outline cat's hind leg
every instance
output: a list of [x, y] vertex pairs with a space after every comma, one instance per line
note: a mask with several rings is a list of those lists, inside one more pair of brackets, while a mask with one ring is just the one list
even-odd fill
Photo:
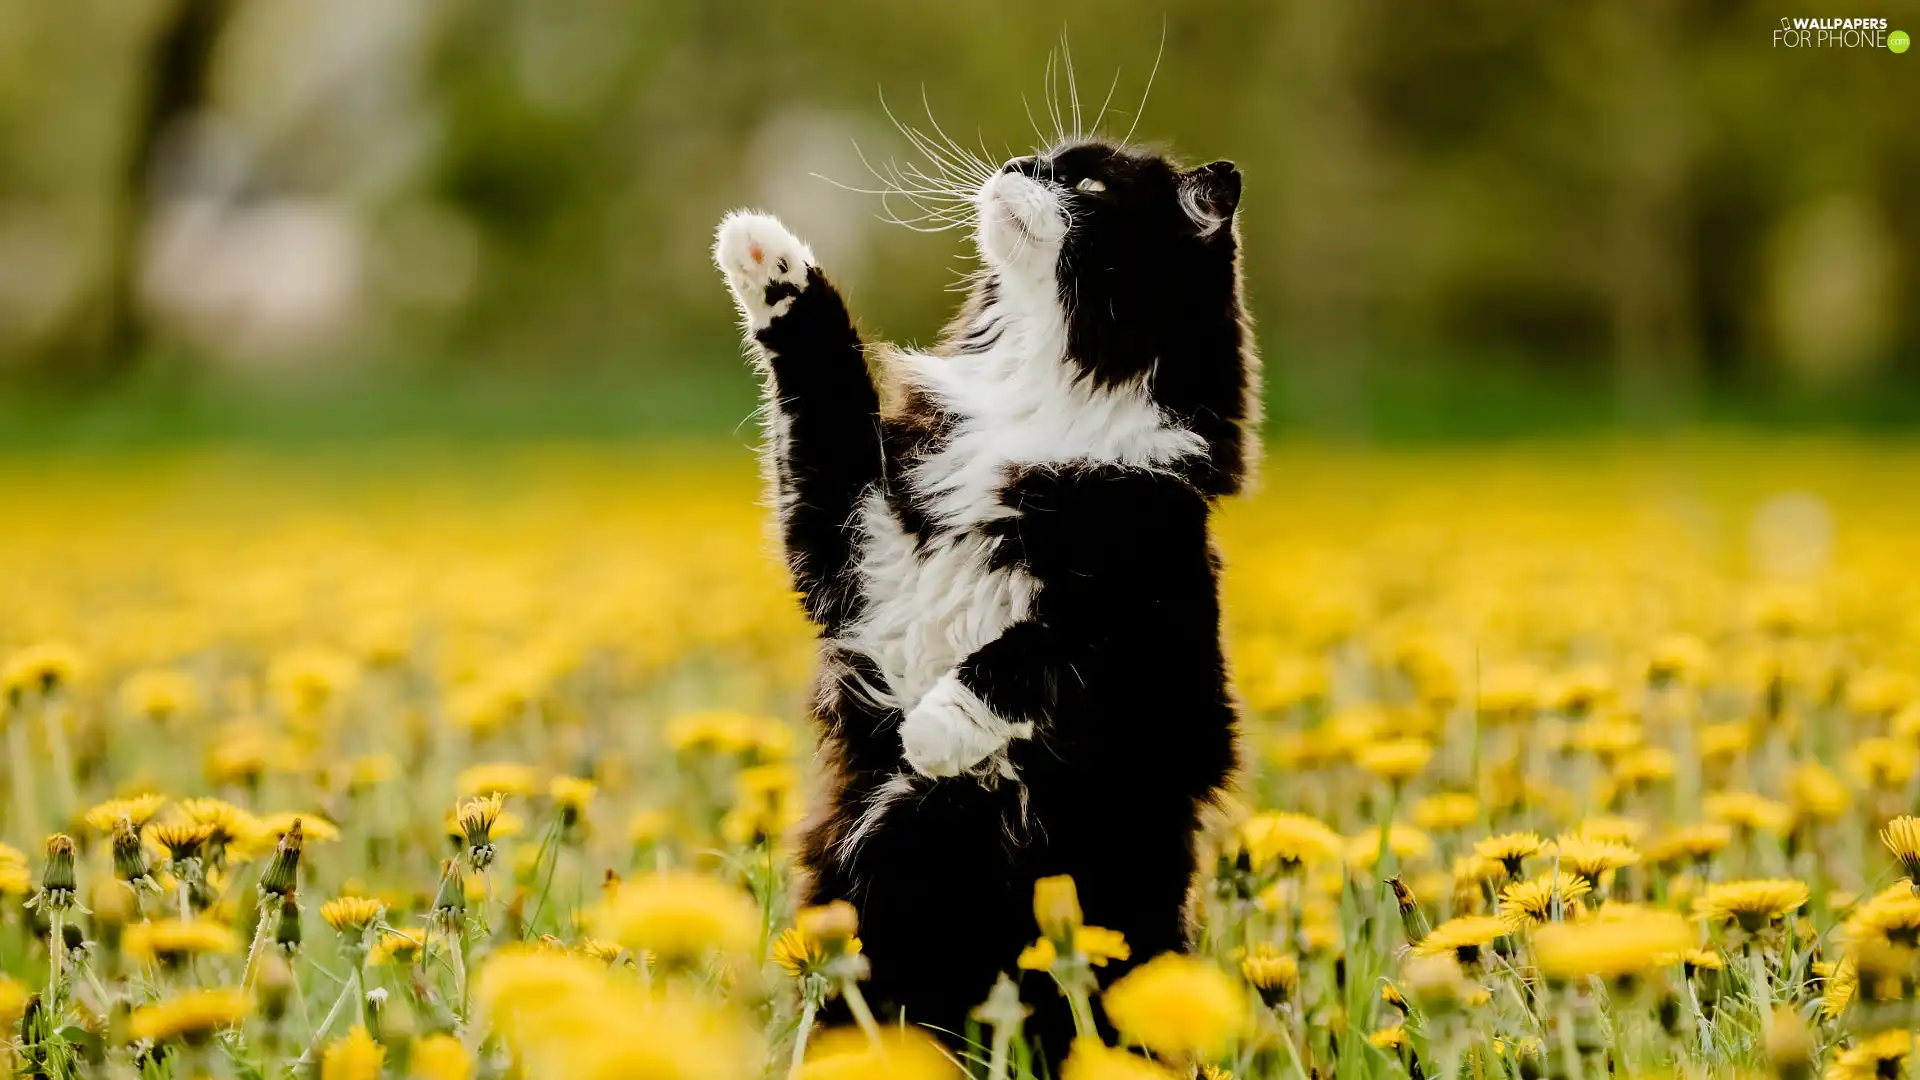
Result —
[[809, 616], [832, 636], [857, 615], [858, 593], [850, 577], [857, 546], [855, 521], [865, 494], [883, 476], [879, 398], [867, 368], [862, 343], [839, 293], [820, 270], [809, 247], [771, 215], [748, 211], [729, 213], [718, 229], [713, 253], [742, 314], [751, 350], [761, 366], [769, 414], [767, 452], [787, 560]]

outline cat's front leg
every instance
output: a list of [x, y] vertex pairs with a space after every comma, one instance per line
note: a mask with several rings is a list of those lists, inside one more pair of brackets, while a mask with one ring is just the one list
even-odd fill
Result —
[[728, 215], [717, 231], [714, 255], [744, 320], [751, 349], [762, 369], [769, 412], [766, 452], [769, 456], [786, 557], [809, 616], [832, 635], [857, 615], [858, 593], [849, 579], [857, 542], [854, 530], [861, 499], [883, 474], [878, 395], [866, 367], [863, 347], [842, 298], [817, 265], [812, 250], [772, 215], [740, 210]]
[[983, 765], [1012, 739], [1032, 736], [1032, 724], [1025, 722], [1009, 722], [998, 716], [980, 696], [967, 686], [957, 668], [944, 675], [906, 715], [900, 729], [904, 757], [909, 766], [925, 777], [957, 776]]

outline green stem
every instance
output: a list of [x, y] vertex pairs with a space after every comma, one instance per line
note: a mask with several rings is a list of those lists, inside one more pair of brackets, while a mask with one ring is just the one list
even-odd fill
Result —
[[994, 1029], [991, 1044], [988, 1073], [988, 1080], [1007, 1080], [1010, 1065], [1011, 1047], [1014, 1031], [1013, 1024], [997, 1024]]
[[877, 1050], [882, 1046], [880, 1029], [855, 980], [851, 978], [844, 978], [842, 982], [842, 992], [857, 1023]]
[[321, 1045], [350, 998], [359, 997], [359, 980], [357, 971], [349, 983], [336, 998], [328, 1012], [314, 1031], [306, 1048], [294, 1064], [293, 1069], [297, 1075], [305, 1075], [305, 1070], [310, 1068]]
[[1066, 989], [1077, 1037], [1099, 1040], [1099, 1033], [1093, 1017], [1089, 995], [1083, 987], [1063, 984], [1063, 988]]
[[800, 1017], [790, 1061], [789, 1077], [794, 1078], [799, 1076], [803, 1063], [808, 1040], [815, 1021], [817, 1007], [813, 1001], [808, 1000], [803, 1003], [803, 1009]]
[[49, 984], [46, 1000], [57, 1012], [61, 998], [61, 991], [65, 953], [64, 934], [65, 913], [63, 908], [50, 905], [49, 965]]
[[243, 971], [243, 993], [250, 993], [255, 972], [258, 951], [266, 934], [269, 917], [267, 905], [264, 898], [259, 907], [255, 931], [247, 954]]

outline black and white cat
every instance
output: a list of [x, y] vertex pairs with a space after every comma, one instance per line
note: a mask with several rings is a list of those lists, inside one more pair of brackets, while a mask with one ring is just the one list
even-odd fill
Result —
[[[801, 841], [805, 902], [847, 899], [858, 907], [875, 1005], [954, 1035], [1036, 932], [1031, 893], [1039, 876], [1072, 874], [1089, 923], [1124, 932], [1135, 961], [1185, 947], [1198, 818], [1235, 769], [1235, 715], [1220, 640], [1216, 560], [1208, 530], [1214, 500], [1239, 491], [1257, 452], [1258, 364], [1240, 297], [1235, 219], [1242, 177], [1227, 161], [1185, 171], [1155, 152], [1079, 138], [992, 171], [969, 198], [982, 272], [965, 307], [934, 351], [874, 351], [880, 390], [844, 302], [807, 247], [771, 215], [736, 211], [720, 225], [714, 254], [740, 307], [768, 400], [765, 460], [788, 564], [822, 642], [815, 709], [828, 778], [823, 805]], [[1070, 1029], [1044, 978], [1022, 987], [1049, 1044]]]

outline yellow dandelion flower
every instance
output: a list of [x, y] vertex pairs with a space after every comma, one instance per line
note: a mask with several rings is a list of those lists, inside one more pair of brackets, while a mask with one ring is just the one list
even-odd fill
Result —
[[1065, 939], [1084, 921], [1074, 879], [1069, 875], [1054, 875], [1040, 878], [1034, 883], [1034, 911], [1036, 923], [1045, 937]]
[[1591, 885], [1587, 878], [1564, 872], [1547, 874], [1508, 886], [1499, 893], [1499, 915], [1515, 928], [1547, 922], [1553, 920], [1555, 903], [1571, 909], [1573, 902], [1591, 892]]
[[1614, 980], [1654, 969], [1667, 957], [1692, 945], [1690, 931], [1683, 918], [1668, 912], [1648, 912], [1627, 917], [1580, 923], [1554, 923], [1536, 928], [1532, 941], [1535, 959], [1542, 973], [1553, 979], [1576, 979], [1594, 975]]
[[1850, 807], [1851, 795], [1845, 783], [1830, 770], [1815, 762], [1803, 762], [1795, 768], [1789, 778], [1788, 786], [1791, 804], [1798, 818], [1807, 821], [1833, 821], [1844, 815]]
[[204, 843], [208, 851], [217, 855], [230, 847], [244, 849], [252, 845], [262, 830], [261, 822], [248, 811], [225, 800], [213, 798], [192, 798], [179, 801], [177, 808], [189, 823], [208, 827], [209, 832]]
[[158, 961], [169, 964], [178, 964], [200, 955], [234, 953], [238, 944], [234, 932], [226, 925], [204, 919], [165, 919], [133, 924], [124, 929], [121, 947], [129, 957], [142, 962]]
[[1889, 821], [1879, 834], [1883, 844], [1901, 865], [1911, 880], [1920, 881], [1920, 819], [1912, 815], [1899, 815]]
[[923, 1029], [895, 1027], [883, 1031], [880, 1044], [876, 1045], [858, 1028], [828, 1029], [809, 1042], [805, 1060], [794, 1080], [957, 1080], [963, 1074]]
[[[1434, 842], [1426, 833], [1409, 825], [1395, 823], [1388, 830], [1388, 847], [1401, 862], [1414, 862], [1430, 858], [1434, 850]], [[1347, 840], [1347, 857], [1350, 864], [1357, 869], [1370, 870], [1379, 859], [1380, 832], [1376, 829], [1368, 829]]]
[[597, 786], [592, 780], [568, 776], [556, 776], [549, 783], [549, 796], [559, 808], [576, 816], [582, 815], [597, 793]]
[[1614, 761], [1611, 775], [1615, 782], [1625, 788], [1633, 788], [1665, 781], [1672, 779], [1676, 775], [1677, 760], [1672, 751], [1662, 747], [1643, 747], [1630, 753], [1624, 754]]
[[385, 1048], [371, 1037], [365, 1027], [356, 1025], [347, 1034], [328, 1045], [322, 1055], [320, 1075], [322, 1080], [378, 1080], [385, 1062]]
[[461, 772], [456, 779], [456, 787], [462, 796], [482, 796], [496, 794], [510, 796], [531, 794], [538, 787], [538, 771], [531, 766], [513, 762], [491, 762], [472, 766]]
[[1253, 815], [1242, 822], [1237, 831], [1239, 843], [1256, 868], [1275, 863], [1289, 869], [1304, 864], [1338, 860], [1344, 848], [1344, 841], [1339, 834], [1315, 818], [1301, 814], [1285, 812], [1270, 812]]
[[44, 642], [15, 651], [0, 668], [0, 699], [29, 693], [51, 695], [77, 682], [85, 672], [85, 661], [77, 648], [62, 642]]
[[1596, 816], [1585, 819], [1573, 830], [1574, 834], [1590, 840], [1628, 846], [1637, 845], [1646, 834], [1648, 827], [1645, 822], [1634, 819], [1615, 816]]
[[1519, 877], [1524, 860], [1541, 854], [1547, 847], [1546, 841], [1534, 832], [1517, 832], [1496, 835], [1482, 839], [1473, 846], [1476, 856], [1499, 863], [1509, 877]]
[[627, 881], [587, 915], [596, 936], [612, 939], [634, 950], [646, 949], [665, 960], [689, 961], [711, 950], [731, 955], [744, 955], [760, 937], [759, 912], [751, 900], [737, 888], [709, 877], [683, 872], [669, 872]]
[[1396, 1050], [1409, 1046], [1409, 1040], [1404, 1026], [1396, 1024], [1373, 1032], [1368, 1037], [1369, 1043], [1378, 1048], [1388, 1050]]
[[1572, 732], [1571, 745], [1576, 749], [1588, 751], [1605, 760], [1614, 760], [1639, 748], [1645, 742], [1645, 731], [1637, 721], [1623, 716], [1596, 716], [1577, 725]]
[[189, 716], [198, 711], [201, 699], [198, 687], [192, 678], [180, 672], [168, 670], [148, 670], [130, 675], [121, 685], [119, 695], [122, 709], [129, 715], [158, 723], [165, 723], [178, 717]]
[[1101, 996], [1109, 1019], [1127, 1041], [1164, 1055], [1218, 1056], [1245, 1032], [1248, 1019], [1244, 997], [1235, 982], [1214, 966], [1195, 957], [1164, 952], [1117, 979]]
[[666, 743], [676, 752], [691, 753], [736, 754], [752, 748], [761, 719], [748, 714], [729, 710], [715, 710], [677, 716], [666, 727]]
[[23, 1016], [33, 995], [25, 985], [8, 976], [0, 975], [0, 1030], [12, 1031]]
[[1369, 743], [1361, 747], [1356, 756], [1357, 763], [1365, 770], [1393, 783], [1403, 783], [1421, 774], [1426, 768], [1434, 753], [1434, 746], [1424, 739], [1402, 738]]
[[165, 796], [150, 793], [129, 798], [109, 800], [96, 805], [85, 812], [84, 819], [87, 824], [96, 830], [105, 834], [112, 834], [115, 822], [125, 816], [137, 830], [144, 827], [167, 801]]
[[257, 819], [261, 835], [269, 847], [280, 840], [293, 826], [295, 820], [300, 823], [305, 843], [311, 844], [337, 841], [341, 835], [339, 826], [314, 812], [281, 811], [264, 815]]
[[1467, 915], [1453, 918], [1432, 929], [1412, 950], [1416, 956], [1451, 955], [1464, 966], [1476, 963], [1481, 957], [1482, 950], [1492, 945], [1495, 941], [1512, 933], [1514, 928], [1507, 920], [1489, 916]]
[[1022, 950], [1016, 960], [1016, 965], [1020, 970], [1050, 971], [1058, 961], [1058, 950], [1049, 938], [1040, 938]]
[[1848, 771], [1865, 787], [1882, 790], [1896, 790], [1904, 788], [1920, 770], [1920, 750], [1910, 741], [1883, 736], [1860, 739], [1848, 753], [1846, 760]]
[[1709, 948], [1689, 948], [1684, 950], [1663, 956], [1662, 961], [1663, 966], [1683, 966], [1686, 975], [1690, 978], [1703, 971], [1711, 972], [1725, 970], [1725, 960], [1721, 953]]
[[391, 962], [403, 965], [411, 965], [423, 954], [426, 944], [425, 935], [418, 931], [389, 929], [380, 934], [368, 953], [368, 963], [377, 966]]
[[1721, 761], [1730, 760], [1744, 754], [1751, 748], [1754, 735], [1752, 726], [1744, 722], [1728, 722], [1705, 725], [1696, 734], [1696, 750], [1701, 757], [1709, 761]]
[[384, 915], [385, 905], [377, 899], [357, 896], [342, 896], [323, 904], [320, 911], [323, 920], [336, 931], [348, 934], [357, 934], [363, 932]]
[[629, 819], [628, 834], [630, 842], [637, 846], [650, 846], [658, 843], [670, 834], [673, 824], [672, 814], [664, 810], [650, 809], [637, 812]]
[[1793, 811], [1787, 804], [1752, 793], [1725, 791], [1708, 794], [1703, 801], [1703, 809], [1707, 819], [1751, 831], [1783, 832], [1789, 828], [1793, 820]]
[[449, 1034], [439, 1033], [414, 1041], [409, 1058], [409, 1080], [469, 1080], [472, 1075], [472, 1063], [459, 1039]]
[[1569, 871], [1596, 883], [1604, 872], [1636, 864], [1642, 857], [1637, 850], [1625, 844], [1574, 835], [1564, 835], [1555, 840], [1552, 853], [1562, 871]]
[[1682, 826], [1671, 830], [1648, 848], [1648, 856], [1653, 863], [1666, 864], [1688, 861], [1705, 862], [1730, 844], [1734, 836], [1732, 826], [1716, 822]]
[[1844, 958], [1825, 974], [1820, 1010], [1822, 1016], [1830, 1020], [1838, 1018], [1852, 1001], [1858, 990], [1858, 970], [1853, 958]]
[[1748, 933], [1756, 932], [1803, 906], [1810, 897], [1806, 883], [1789, 879], [1758, 879], [1710, 884], [1693, 902], [1694, 916], [1710, 922], [1735, 922]]
[[305, 721], [315, 719], [325, 712], [330, 704], [349, 690], [358, 679], [358, 666], [349, 656], [326, 649], [297, 649], [277, 656], [268, 666], [267, 680], [276, 704], [290, 720]]
[[1915, 895], [1910, 885], [1899, 883], [1858, 905], [1849, 916], [1844, 925], [1845, 940], [1858, 951], [1876, 946], [1883, 951], [1893, 949], [1920, 950], [1920, 896]]
[[1243, 976], [1269, 1006], [1277, 1006], [1290, 998], [1296, 990], [1299, 979], [1299, 963], [1295, 957], [1279, 952], [1270, 942], [1258, 942], [1242, 961], [1241, 970]]
[[1823, 1074], [1824, 1080], [1891, 1080], [1905, 1075], [1905, 1064], [1913, 1049], [1913, 1034], [1907, 1029], [1893, 1029], [1859, 1039], [1854, 1045], [1835, 1054]]
[[1107, 1047], [1095, 1039], [1085, 1036], [1074, 1042], [1061, 1073], [1061, 1080], [1175, 1080], [1176, 1074], [1136, 1054]]
[[148, 834], [151, 839], [167, 850], [170, 858], [177, 863], [185, 859], [201, 857], [207, 841], [214, 835], [214, 828], [210, 824], [191, 822], [162, 822], [154, 825]]
[[1658, 684], [1674, 683], [1685, 684], [1695, 683], [1708, 667], [1712, 654], [1707, 645], [1695, 635], [1684, 633], [1673, 633], [1660, 638], [1655, 644], [1648, 659], [1647, 674], [1649, 681]]
[[1131, 957], [1130, 947], [1120, 931], [1093, 926], [1082, 925], [1074, 931], [1074, 943], [1076, 951], [1085, 956], [1094, 967], [1104, 966], [1111, 960], [1125, 961]]
[[178, 1038], [193, 1045], [210, 1038], [216, 1031], [236, 1024], [246, 1016], [250, 1007], [248, 996], [238, 988], [212, 988], [187, 991], [160, 1002], [136, 1008], [128, 1019], [128, 1032], [131, 1039], [161, 1042]]
[[1419, 827], [1432, 831], [1445, 831], [1463, 828], [1475, 823], [1479, 814], [1479, 802], [1473, 795], [1461, 792], [1446, 792], [1429, 796], [1416, 803], [1413, 810], [1414, 821]]

